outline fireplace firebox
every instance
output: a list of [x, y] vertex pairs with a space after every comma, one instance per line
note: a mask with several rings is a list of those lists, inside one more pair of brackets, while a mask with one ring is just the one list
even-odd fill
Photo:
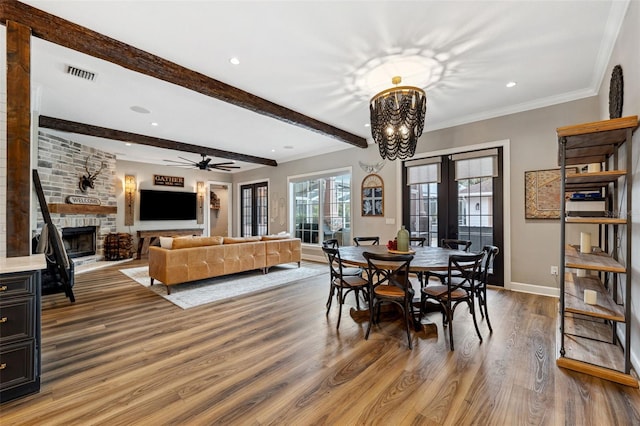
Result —
[[86, 256], [91, 256], [96, 254], [96, 238], [97, 226], [86, 226], [84, 227], [68, 227], [62, 228], [62, 240], [66, 251], [69, 258], [76, 258]]

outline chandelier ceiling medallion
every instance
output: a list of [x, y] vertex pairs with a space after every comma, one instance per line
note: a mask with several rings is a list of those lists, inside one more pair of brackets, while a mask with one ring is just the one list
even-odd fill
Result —
[[396, 76], [391, 80], [396, 87], [384, 90], [373, 97], [370, 103], [370, 116], [372, 137], [377, 144], [382, 158], [392, 160], [409, 158], [414, 155], [418, 139], [423, 132], [426, 109], [426, 96], [425, 91], [417, 87], [409, 86], [399, 86], [402, 77]]

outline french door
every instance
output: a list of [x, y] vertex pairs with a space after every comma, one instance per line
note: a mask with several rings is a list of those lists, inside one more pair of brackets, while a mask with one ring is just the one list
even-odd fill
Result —
[[[439, 246], [442, 239], [459, 239], [473, 241], [470, 250], [476, 252], [480, 251], [484, 245], [494, 245], [503, 250], [503, 209], [502, 148], [492, 149], [405, 161], [403, 177], [403, 222], [413, 237], [426, 237], [425, 245]], [[492, 285], [504, 285], [502, 256], [497, 256], [494, 262], [493, 275], [489, 278]]]
[[255, 236], [266, 235], [268, 232], [268, 186], [267, 182], [256, 183], [241, 185], [240, 189], [241, 197], [240, 196], [241, 204], [240, 208], [241, 214], [241, 236]]

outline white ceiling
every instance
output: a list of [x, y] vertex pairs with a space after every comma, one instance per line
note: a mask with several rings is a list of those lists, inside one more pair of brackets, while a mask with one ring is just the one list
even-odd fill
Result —
[[[368, 103], [371, 96], [390, 85], [392, 75], [402, 75], [404, 84], [420, 85], [428, 91], [426, 131], [596, 95], [628, 2], [625, 1], [149, 1], [23, 1], [46, 11], [326, 123], [371, 140]], [[42, 115], [267, 158], [284, 162], [353, 146], [125, 69], [34, 38], [32, 42], [32, 75], [33, 105]], [[181, 156], [198, 160], [196, 155], [75, 135], [71, 139], [112, 152], [122, 159], [158, 163]], [[88, 82], [66, 74], [66, 64], [97, 73], [96, 81]], [[131, 111], [131, 106], [141, 106], [151, 111], [148, 115]], [[519, 83], [513, 89], [504, 87], [509, 80]], [[257, 165], [239, 163], [244, 171]], [[230, 64], [230, 57], [240, 58], [237, 66]]]

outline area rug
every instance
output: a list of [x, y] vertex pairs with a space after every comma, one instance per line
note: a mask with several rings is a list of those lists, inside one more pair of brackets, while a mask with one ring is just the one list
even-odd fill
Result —
[[266, 275], [259, 271], [251, 271], [171, 286], [171, 294], [167, 296], [167, 290], [165, 286], [157, 281], [151, 287], [147, 266], [119, 270], [124, 274], [155, 293], [182, 308], [186, 309], [243, 295], [259, 292], [292, 283], [298, 280], [315, 276], [326, 273], [326, 265], [318, 265], [318, 267], [299, 267], [293, 265], [281, 265], [272, 267]]

